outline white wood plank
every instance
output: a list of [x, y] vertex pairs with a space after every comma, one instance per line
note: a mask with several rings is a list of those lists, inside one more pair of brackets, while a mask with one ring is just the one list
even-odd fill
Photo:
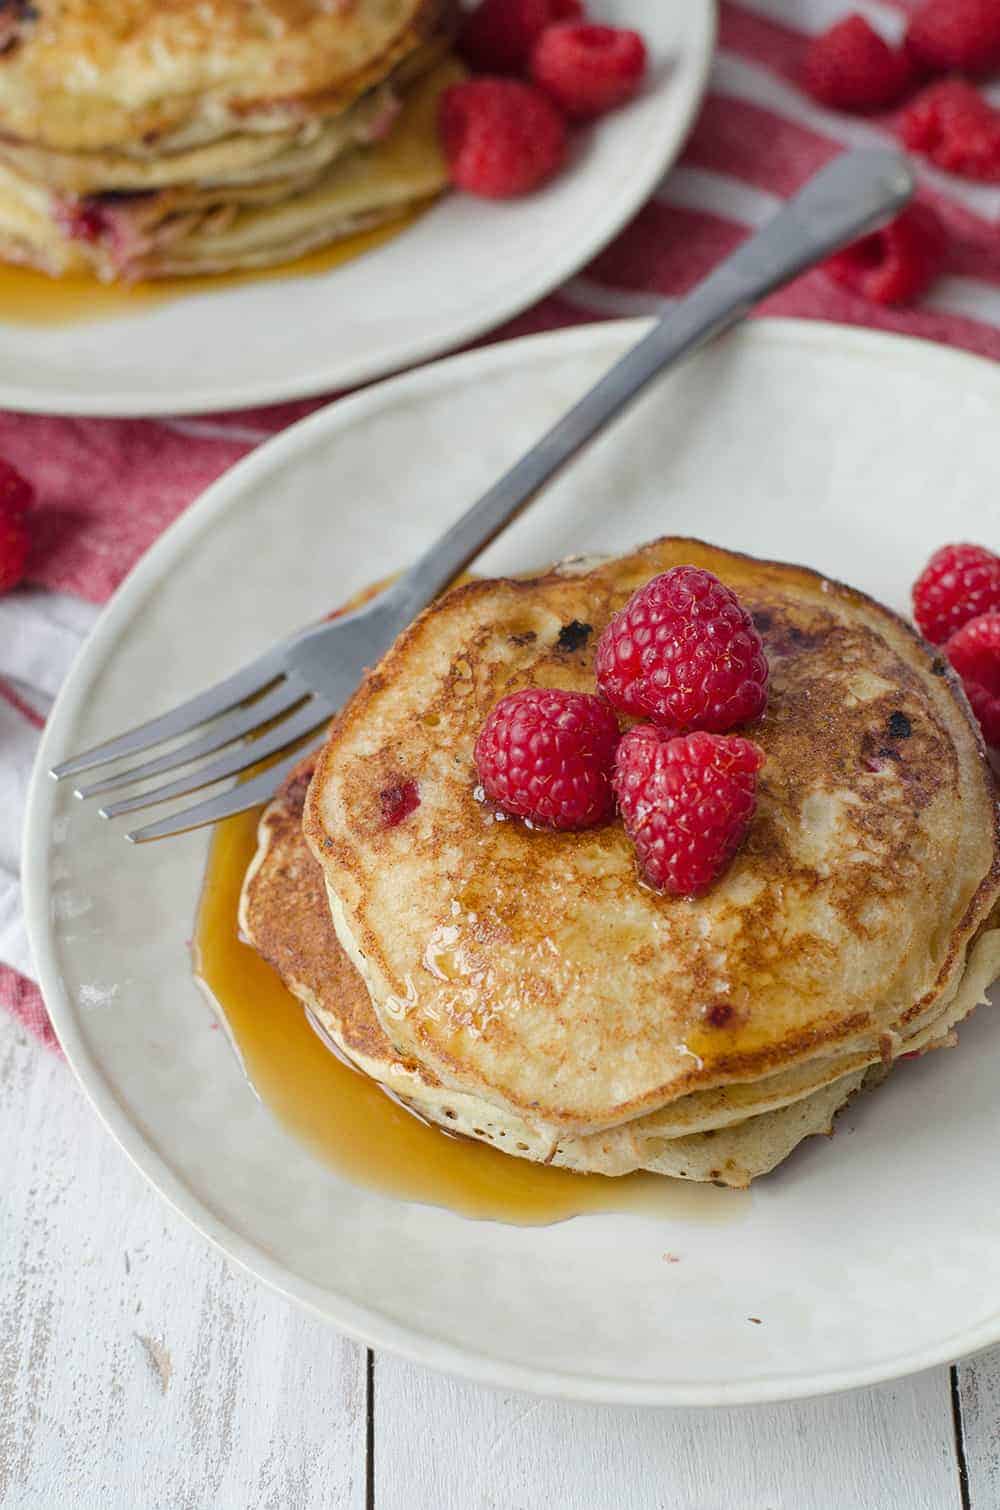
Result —
[[[375, 1500], [378, 1510], [405, 1510], [432, 1505], [440, 1510], [754, 1510], [960, 1510], [961, 1501], [953, 1438], [948, 1369], [939, 1369], [893, 1385], [799, 1404], [718, 1411], [639, 1411], [573, 1406], [477, 1389], [380, 1356], [375, 1359]], [[982, 1500], [982, 1510], [1000, 1500]]]
[[961, 1411], [963, 1447], [967, 1473], [970, 1510], [995, 1510], [1000, 1504], [1000, 1348], [994, 1348], [958, 1364], [957, 1370], [958, 1389]]
[[27, 1038], [5, 1014], [0, 1017], [0, 1505], [48, 1510], [278, 1510], [361, 1510], [366, 1500], [366, 1353], [233, 1269], [148, 1188], [100, 1127], [62, 1061]]

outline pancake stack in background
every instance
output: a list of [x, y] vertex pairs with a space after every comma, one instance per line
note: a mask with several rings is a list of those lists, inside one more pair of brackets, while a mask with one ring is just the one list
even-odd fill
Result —
[[0, 258], [54, 274], [91, 273], [110, 281], [226, 271], [280, 263], [344, 236], [390, 221], [443, 189], [446, 179], [437, 143], [436, 108], [439, 92], [461, 74], [447, 52], [453, 17], [451, 0], [174, 0], [168, 7], [151, 0], [11, 0], [0, 11]]
[[[324, 749], [304, 762], [264, 814], [240, 905], [243, 934], [277, 969], [338, 1052], [430, 1122], [524, 1158], [615, 1176], [637, 1169], [739, 1186], [774, 1168], [808, 1134], [829, 1131], [835, 1114], [858, 1090], [881, 1082], [900, 1057], [954, 1042], [954, 1030], [1000, 973], [1000, 846], [995, 792], [976, 725], [949, 669], [900, 619], [869, 599], [799, 568], [763, 563], [687, 540], [666, 540], [589, 569], [561, 568], [537, 580], [480, 582], [452, 591], [405, 632], [333, 725]], [[757, 812], [741, 853], [709, 892], [694, 899], [664, 896], [639, 883], [630, 843], [618, 824], [576, 833], [547, 833], [495, 812], [478, 790], [472, 748], [485, 716], [503, 694], [527, 685], [593, 690], [593, 647], [610, 617], [649, 578], [681, 562], [709, 569], [735, 590], [756, 619], [768, 657], [772, 685], [767, 713], [752, 732], [765, 751]]]

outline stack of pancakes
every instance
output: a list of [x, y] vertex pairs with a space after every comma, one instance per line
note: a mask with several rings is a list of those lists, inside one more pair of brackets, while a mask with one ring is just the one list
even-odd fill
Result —
[[279, 263], [346, 235], [397, 217], [442, 189], [446, 180], [436, 133], [436, 97], [460, 72], [446, 54], [453, 14], [450, 0], [109, 0], [8, 0], [0, 9], [0, 257], [57, 275], [91, 271], [107, 281], [215, 272]]
[[[899, 1057], [944, 1045], [1000, 972], [1000, 846], [997, 799], [981, 740], [962, 693], [945, 663], [896, 616], [864, 596], [800, 568], [757, 561], [688, 540], [665, 539], [620, 560], [557, 569], [536, 580], [481, 581], [450, 592], [405, 632], [337, 719], [320, 754], [306, 759], [265, 813], [241, 902], [241, 926], [344, 1056], [427, 1120], [520, 1157], [615, 1176], [637, 1169], [740, 1186], [775, 1167], [807, 1134], [830, 1131], [834, 1115], [855, 1092], [884, 1078]], [[687, 561], [717, 573], [753, 612], [771, 664], [768, 713], [751, 731], [766, 752], [757, 813], [740, 854], [708, 894], [693, 900], [660, 895], [642, 884], [621, 825], [568, 834], [542, 831], [494, 811], [477, 786], [472, 747], [485, 715], [503, 694], [531, 684], [592, 692], [594, 644], [611, 615], [651, 576]]]

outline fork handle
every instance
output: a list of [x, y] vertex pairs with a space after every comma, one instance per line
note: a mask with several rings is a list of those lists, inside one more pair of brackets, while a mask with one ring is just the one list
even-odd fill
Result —
[[650, 331], [430, 548], [399, 580], [389, 595], [406, 623], [454, 579], [607, 423], [624, 410], [652, 379], [738, 321], [761, 299], [841, 246], [875, 228], [905, 205], [914, 190], [913, 177], [905, 159], [890, 149], [872, 149], [843, 154], [816, 175], [760, 231], [743, 244], [683, 300], [660, 318]]

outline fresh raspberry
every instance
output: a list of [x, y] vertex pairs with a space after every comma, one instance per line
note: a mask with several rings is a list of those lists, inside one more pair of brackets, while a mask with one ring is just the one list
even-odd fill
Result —
[[442, 96], [439, 120], [444, 153], [452, 181], [463, 190], [490, 198], [505, 198], [530, 191], [552, 176], [561, 166], [565, 157], [567, 132], [564, 119], [545, 95], [531, 86], [514, 80], [482, 78], [451, 86]]
[[983, 547], [970, 544], [948, 544], [935, 552], [913, 586], [914, 618], [925, 637], [934, 644], [941, 644], [971, 619], [1000, 608], [1000, 557]]
[[966, 623], [947, 641], [946, 653], [952, 665], [961, 677], [966, 694], [982, 729], [987, 744], [1000, 748], [1000, 610], [978, 615]]
[[679, 895], [694, 895], [706, 891], [728, 865], [745, 836], [755, 810], [757, 773], [765, 761], [764, 752], [752, 740], [703, 732], [671, 737], [668, 732], [649, 725], [637, 725], [621, 738], [615, 762], [614, 787], [626, 831], [635, 845], [641, 873], [652, 887]]
[[888, 108], [900, 98], [912, 81], [912, 69], [905, 51], [891, 47], [860, 14], [852, 13], [812, 40], [805, 55], [802, 70], [802, 83], [807, 92], [824, 105], [843, 111], [864, 112]]
[[699, 728], [721, 733], [760, 716], [767, 703], [768, 667], [761, 640], [751, 618], [734, 593], [709, 572], [693, 566], [678, 566], [652, 579], [611, 619], [597, 646], [595, 668], [599, 687], [613, 706], [635, 717], [648, 718], [677, 732]]
[[1000, 7], [995, 0], [926, 0], [910, 19], [904, 44], [918, 67], [929, 72], [987, 73], [1000, 63]]
[[580, 19], [584, 13], [580, 0], [483, 0], [464, 20], [457, 44], [458, 52], [475, 72], [496, 74], [519, 73], [527, 64], [533, 47], [545, 28], [559, 22]]
[[941, 222], [933, 211], [923, 205], [915, 205], [905, 210], [884, 228], [864, 237], [826, 259], [822, 266], [834, 280], [874, 302], [885, 305], [911, 304], [930, 286], [944, 266], [946, 239]]
[[9, 515], [24, 517], [34, 505], [35, 491], [32, 485], [10, 462], [0, 459], [0, 508]]
[[1000, 113], [978, 94], [975, 88], [961, 79], [952, 78], [939, 81], [921, 92], [901, 115], [900, 128], [903, 140], [908, 147], [923, 154], [945, 171], [987, 182], [1000, 182]]
[[34, 491], [30, 483], [8, 462], [0, 460], [0, 592], [10, 590], [23, 579], [30, 542], [30, 537], [26, 516], [34, 501]]
[[549, 27], [540, 37], [531, 54], [531, 77], [572, 120], [591, 119], [623, 103], [638, 91], [646, 68], [646, 48], [641, 36], [635, 31], [590, 24], [567, 24]]
[[487, 797], [508, 812], [552, 829], [576, 829], [594, 826], [611, 818], [615, 809], [611, 781], [619, 729], [614, 715], [597, 696], [555, 689], [529, 688], [503, 697], [487, 717], [475, 744], [475, 760], [479, 778]]

